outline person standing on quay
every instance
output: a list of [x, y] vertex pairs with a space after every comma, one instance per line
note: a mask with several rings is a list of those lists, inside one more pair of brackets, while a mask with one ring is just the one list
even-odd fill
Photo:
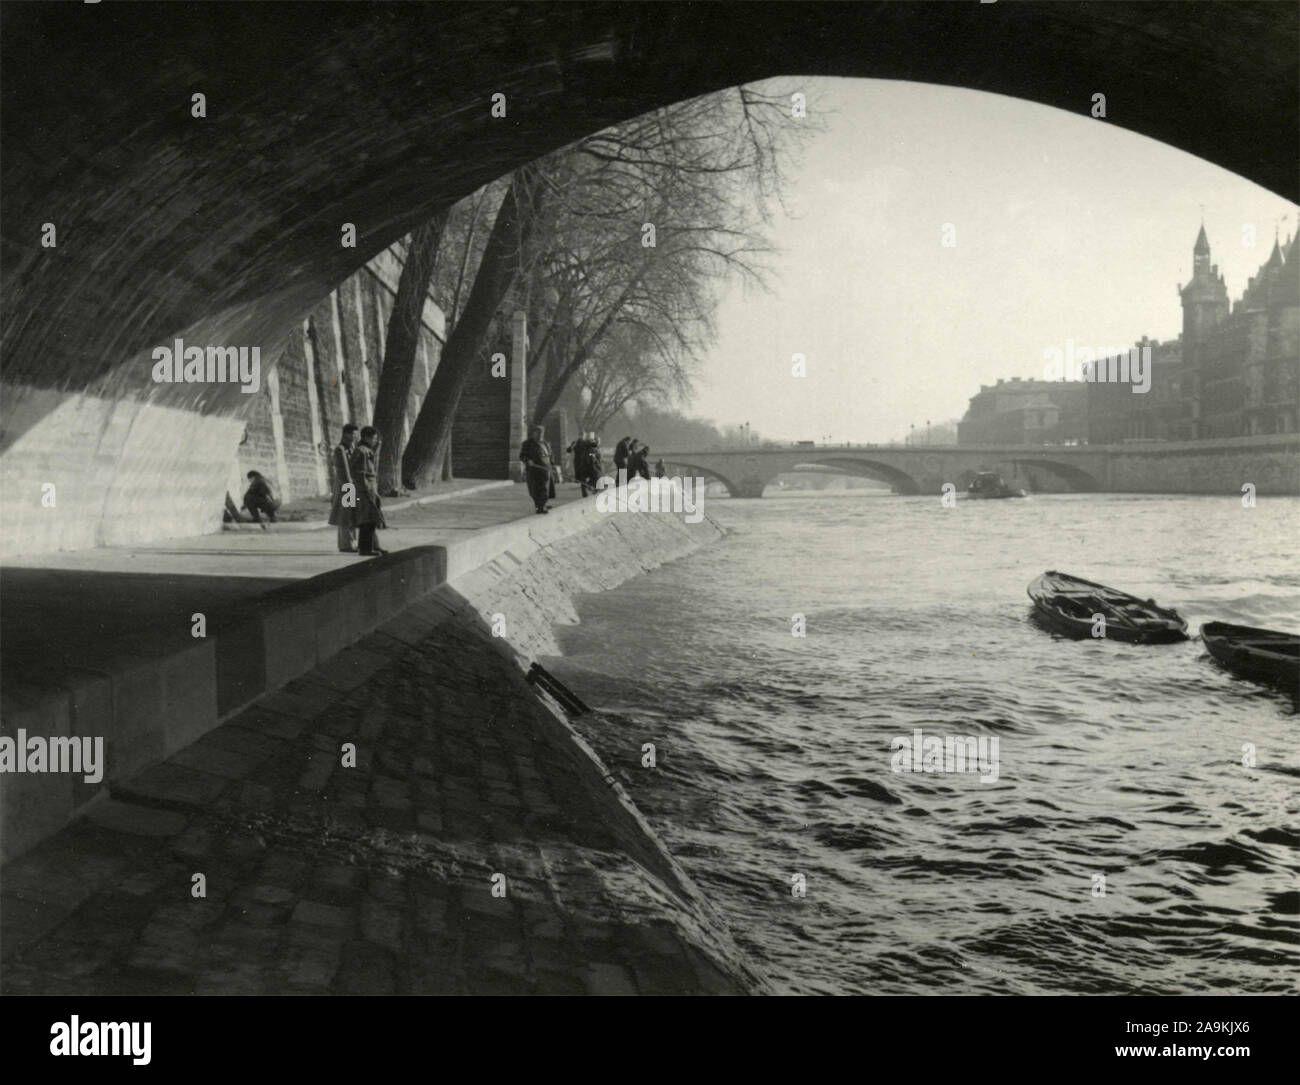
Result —
[[519, 458], [524, 466], [526, 480], [530, 496], [535, 504], [536, 513], [544, 515], [547, 511], [547, 500], [555, 496], [551, 451], [543, 436], [544, 432], [542, 426], [533, 426], [529, 432], [529, 438], [524, 441], [520, 449]]
[[648, 461], [649, 447], [634, 439], [630, 447], [627, 462], [627, 471], [630, 478], [640, 477], [649, 480], [650, 476]]
[[355, 423], [347, 423], [343, 428], [340, 442], [333, 450], [331, 464], [333, 479], [333, 499], [328, 523], [337, 526], [339, 552], [352, 553], [356, 551], [356, 529], [355, 522], [358, 497], [357, 486], [353, 479], [349, 461], [353, 449], [356, 443], [358, 427]]
[[634, 442], [631, 437], [625, 435], [616, 445], [613, 455], [613, 459], [615, 470], [615, 485], [626, 484], [628, 463], [630, 447]]
[[585, 471], [588, 446], [586, 434], [579, 434], [577, 438], [564, 450], [573, 454], [573, 479], [583, 484], [583, 496], [586, 496]]
[[600, 440], [597, 434], [593, 431], [587, 433], [587, 453], [584, 466], [586, 482], [583, 491], [583, 496], [587, 496], [588, 492], [595, 494], [599, 487], [599, 482], [603, 468], [600, 449]]
[[381, 438], [374, 426], [366, 426], [360, 430], [360, 442], [352, 451], [349, 458], [350, 473], [357, 490], [355, 520], [359, 530], [358, 541], [358, 553], [365, 556], [381, 556], [387, 553], [376, 545], [375, 535], [376, 531], [387, 527], [382, 511], [382, 505], [377, 486], [377, 461]]

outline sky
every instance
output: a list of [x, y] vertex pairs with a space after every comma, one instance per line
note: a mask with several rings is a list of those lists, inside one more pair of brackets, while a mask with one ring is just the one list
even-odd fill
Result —
[[[819, 79], [782, 80], [776, 85], [806, 93], [809, 117], [820, 116], [826, 128], [807, 143], [791, 176], [785, 215], [778, 209], [769, 230], [776, 247], [770, 293], [725, 285], [717, 317], [718, 339], [707, 355], [687, 412], [727, 426], [749, 421], [755, 434], [770, 438], [876, 442], [898, 439], [913, 425], [959, 418], [980, 386], [1002, 377], [1041, 377], [1050, 346], [1102, 347], [1176, 337], [1182, 326], [1177, 286], [1190, 278], [1192, 251], [1202, 214], [1212, 253], [1234, 301], [1269, 255], [1279, 221], [1283, 239], [1297, 228], [1295, 205], [1213, 164], [1102, 120], [1000, 95], [895, 80]], [[806, 377], [791, 375], [795, 353], [806, 356]], [[955, 227], [955, 247], [942, 246], [944, 224]], [[1245, 245], [1252, 224], [1256, 245]]]

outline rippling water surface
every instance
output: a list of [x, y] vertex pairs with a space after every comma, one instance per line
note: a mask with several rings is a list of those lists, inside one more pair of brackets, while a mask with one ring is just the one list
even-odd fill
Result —
[[[578, 604], [583, 623], [562, 632], [565, 655], [553, 668], [601, 712], [580, 724], [747, 949], [783, 989], [796, 992], [1155, 993], [1295, 991], [1300, 941], [1300, 720], [1287, 697], [1235, 679], [1210, 663], [1198, 641], [1160, 647], [1058, 640], [1028, 622], [1027, 582], [1049, 567], [1065, 570], [1177, 607], [1193, 631], [1215, 618], [1300, 632], [1300, 500], [1264, 497], [1249, 511], [1235, 498], [1066, 494], [942, 507], [937, 499], [855, 492], [711, 501], [706, 508], [731, 534], [709, 549]], [[968, 773], [894, 773], [891, 742], [920, 728], [925, 735], [997, 737], [1000, 774], [992, 784]], [[642, 742], [656, 743], [658, 768], [640, 767]], [[792, 636], [794, 614], [806, 615], [807, 637]], [[806, 898], [791, 895], [794, 874], [806, 878]], [[1242, 766], [1245, 743], [1256, 750], [1254, 767]]]

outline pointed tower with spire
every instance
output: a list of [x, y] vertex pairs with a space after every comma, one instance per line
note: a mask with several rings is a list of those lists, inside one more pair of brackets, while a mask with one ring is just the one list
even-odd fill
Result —
[[1195, 349], [1197, 342], [1205, 339], [1208, 332], [1219, 326], [1228, 315], [1230, 306], [1226, 287], [1216, 265], [1212, 265], [1210, 245], [1202, 222], [1193, 249], [1193, 277], [1182, 289], [1184, 359], [1195, 363]]
[[1202, 220], [1194, 246], [1194, 270], [1203, 267], [1209, 268], [1210, 248], [1204, 225]]
[[1183, 313], [1182, 355], [1184, 370], [1183, 389], [1185, 417], [1192, 437], [1210, 437], [1215, 425], [1211, 418], [1216, 408], [1212, 394], [1216, 376], [1209, 368], [1217, 352], [1216, 332], [1229, 316], [1230, 302], [1224, 281], [1216, 266], [1211, 263], [1210, 245], [1202, 221], [1193, 249], [1193, 276], [1180, 290]]
[[1275, 269], [1279, 267], [1284, 263], [1284, 259], [1279, 240], [1279, 231], [1275, 226], [1275, 238], [1274, 245], [1267, 262], [1265, 266], [1270, 269]]

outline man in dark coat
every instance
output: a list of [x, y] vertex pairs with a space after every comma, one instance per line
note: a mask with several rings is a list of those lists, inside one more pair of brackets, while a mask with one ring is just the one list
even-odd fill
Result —
[[638, 441], [634, 440], [629, 450], [627, 465], [629, 477], [641, 477], [649, 481], [650, 475], [648, 462], [649, 448]]
[[580, 484], [583, 498], [596, 491], [600, 472], [600, 462], [599, 445], [594, 433], [588, 432], [580, 435], [565, 451], [572, 451], [574, 458], [574, 477]]
[[367, 556], [382, 556], [387, 552], [376, 545], [375, 532], [387, 527], [377, 486], [377, 460], [381, 439], [377, 430], [370, 425], [360, 430], [360, 442], [352, 451], [349, 458], [349, 466], [357, 491], [357, 506], [355, 512], [355, 521], [359, 529], [357, 553]]
[[580, 434], [564, 451], [572, 453], [573, 461], [573, 478], [583, 484], [583, 496], [586, 496], [585, 478], [588, 443], [586, 434]]
[[633, 438], [625, 436], [616, 445], [613, 457], [615, 472], [615, 484], [626, 480], [630, 447], [634, 443]]
[[542, 514], [547, 512], [547, 500], [555, 496], [551, 450], [544, 439], [542, 426], [535, 426], [530, 429], [529, 438], [524, 441], [520, 449], [519, 458], [524, 466], [526, 483], [537, 513]]
[[358, 501], [358, 488], [352, 477], [349, 460], [357, 439], [358, 426], [352, 422], [343, 427], [340, 443], [333, 450], [331, 461], [333, 499], [328, 522], [338, 527], [338, 551], [349, 553], [356, 552], [355, 539], [356, 535], [355, 514]]

